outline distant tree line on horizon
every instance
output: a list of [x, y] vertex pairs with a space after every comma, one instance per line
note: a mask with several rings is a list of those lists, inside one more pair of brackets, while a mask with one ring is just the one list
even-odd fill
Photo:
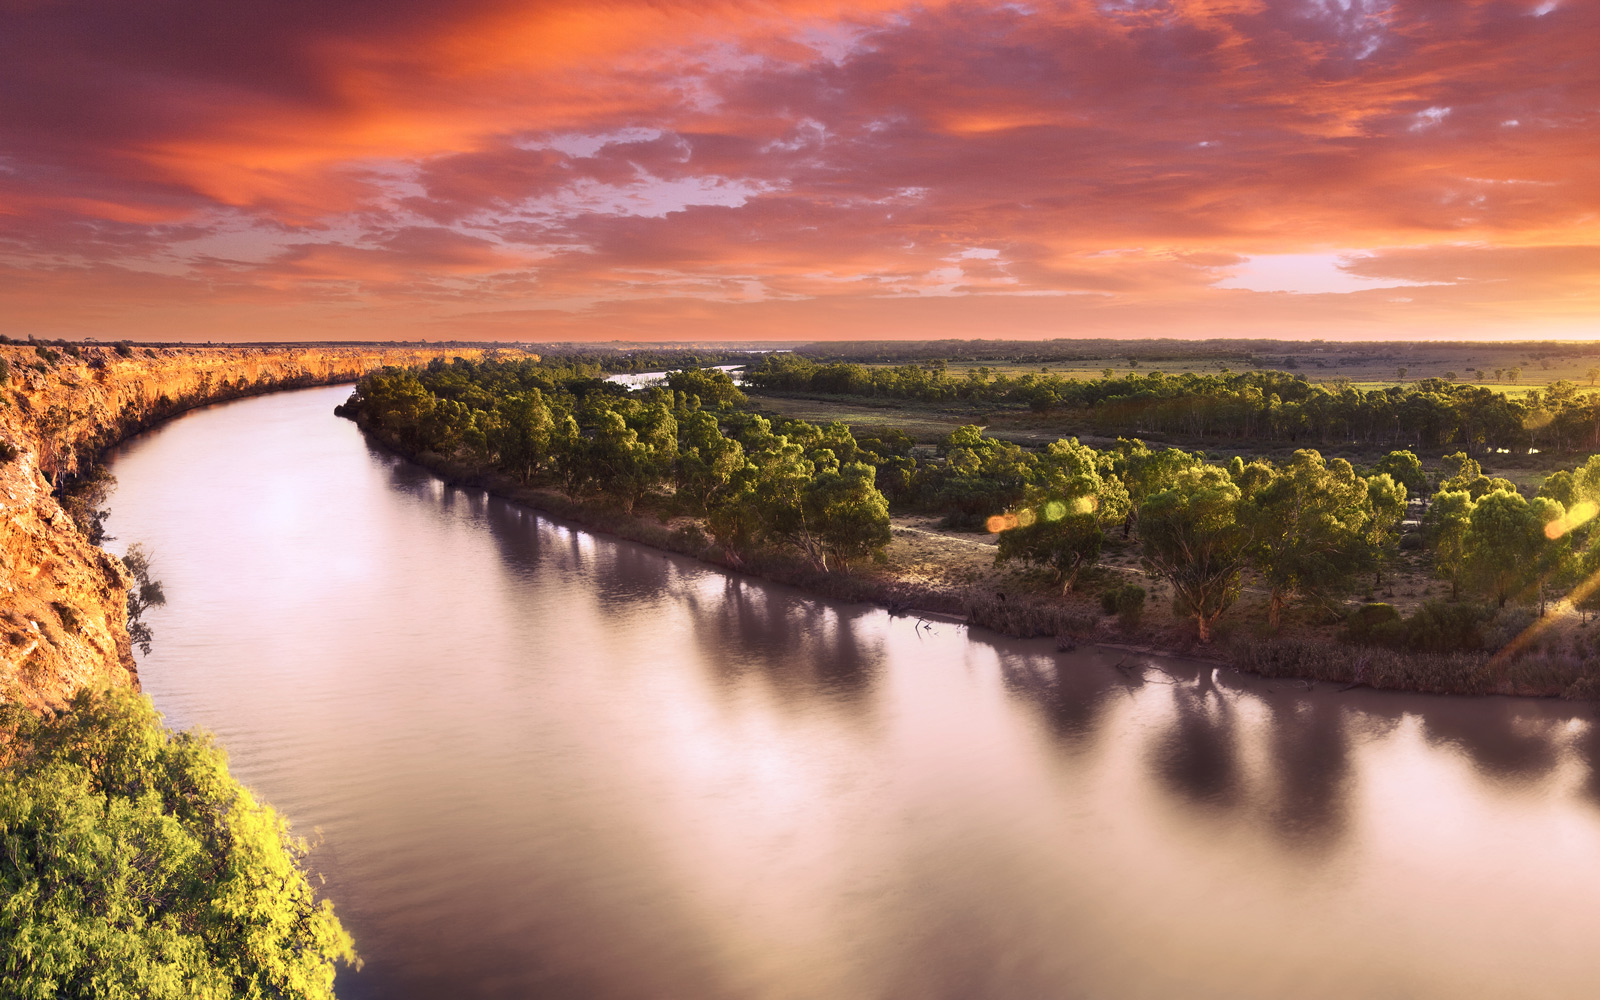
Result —
[[871, 364], [924, 363], [943, 358], [947, 363], [1071, 364], [1121, 358], [1147, 363], [1198, 361], [1239, 363], [1249, 367], [1261, 367], [1269, 358], [1298, 357], [1308, 362], [1321, 359], [1341, 364], [1405, 364], [1420, 353], [1466, 355], [1494, 353], [1534, 360], [1595, 358], [1598, 352], [1594, 341], [1531, 341], [1499, 342], [1471, 341], [1356, 341], [1332, 339], [1211, 338], [1207, 339], [1155, 338], [1055, 338], [1040, 340], [975, 339], [818, 341], [794, 346], [793, 353], [821, 363], [840, 361]]
[[1081, 380], [1047, 373], [1003, 374], [980, 368], [957, 375], [941, 363], [876, 367], [841, 362], [820, 364], [794, 354], [773, 354], [746, 372], [745, 381], [758, 390], [893, 398], [933, 403], [964, 401], [994, 406], [1021, 406], [1070, 419], [1109, 437], [1167, 434], [1222, 440], [1268, 440], [1322, 447], [1348, 446], [1433, 449], [1458, 447], [1470, 454], [1537, 449], [1564, 453], [1600, 450], [1600, 393], [1582, 391], [1571, 381], [1560, 381], [1517, 398], [1484, 387], [1432, 379], [1374, 389], [1311, 382], [1296, 374], [1274, 371], [1210, 374], [1148, 372]]

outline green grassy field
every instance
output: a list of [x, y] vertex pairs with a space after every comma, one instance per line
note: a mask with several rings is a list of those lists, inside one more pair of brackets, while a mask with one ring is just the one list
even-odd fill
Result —
[[[1118, 375], [1130, 372], [1201, 373], [1271, 369], [1295, 372], [1316, 383], [1345, 379], [1365, 389], [1431, 378], [1448, 378], [1518, 395], [1558, 380], [1570, 380], [1582, 388], [1600, 388], [1600, 343], [1445, 343], [1251, 342], [1251, 349], [1228, 350], [1216, 342], [1198, 343], [1191, 355], [1180, 344], [1131, 341], [1123, 353], [1102, 352], [1092, 356], [1052, 359], [1016, 360], [1003, 356], [1020, 348], [1016, 345], [994, 344], [988, 349], [995, 357], [984, 359], [985, 344], [960, 345], [965, 352], [978, 357], [947, 360], [948, 369], [956, 375], [980, 367], [1003, 374], [1045, 373], [1074, 378], [1101, 378], [1107, 369]], [[949, 344], [905, 345], [887, 356], [853, 357], [847, 349], [837, 357], [872, 366], [925, 363], [955, 352]], [[814, 345], [801, 351], [819, 360], [830, 360], [830, 345]], [[1034, 346], [1043, 351], [1067, 351], [1071, 345], [1054, 342]], [[1514, 369], [1520, 369], [1514, 381], [1509, 373]]]
[[[971, 370], [987, 367], [991, 374], [1004, 374], [1013, 377], [1031, 373], [1086, 380], [1103, 377], [1108, 368], [1113, 375], [1144, 374], [1159, 371], [1168, 374], [1217, 374], [1223, 371], [1240, 371], [1262, 369], [1289, 370], [1312, 382], [1324, 384], [1344, 379], [1357, 388], [1371, 389], [1403, 384], [1396, 368], [1379, 369], [1371, 365], [1346, 365], [1315, 369], [1288, 369], [1272, 365], [1241, 366], [1218, 363], [1175, 365], [1150, 364], [1130, 367], [1124, 358], [1119, 365], [1109, 363], [1096, 367], [1056, 365], [1037, 365], [1003, 362], [981, 365], [949, 366], [952, 373], [959, 375]], [[1448, 378], [1452, 382], [1477, 385], [1515, 397], [1559, 380], [1572, 381], [1582, 391], [1592, 388], [1600, 392], [1600, 384], [1591, 386], [1587, 371], [1596, 365], [1584, 363], [1525, 369], [1517, 382], [1494, 378], [1494, 370], [1487, 371], [1488, 380], [1473, 378], [1474, 369], [1448, 368], [1440, 364], [1419, 370], [1408, 366], [1404, 382], [1409, 383], [1428, 378]], [[892, 367], [888, 364], [875, 364], [868, 367]]]
[[[1115, 374], [1162, 372], [1171, 374], [1272, 369], [1293, 372], [1319, 384], [1342, 380], [1366, 390], [1443, 377], [1516, 397], [1559, 380], [1572, 381], [1582, 393], [1600, 388], [1600, 343], [1449, 343], [1373, 344], [1329, 342], [1254, 342], [1248, 351], [1215, 342], [1200, 344], [1187, 356], [1182, 343], [1127, 342], [1127, 353], [1051, 360], [1043, 355], [1026, 361], [1003, 356], [1009, 350], [1069, 351], [1073, 345], [1056, 341], [1043, 345], [973, 344], [875, 345], [869, 357], [847, 348], [830, 357], [831, 345], [815, 345], [802, 351], [817, 361], [842, 360], [879, 367], [901, 364], [929, 364], [962, 352], [975, 357], [946, 360], [947, 371], [958, 376], [974, 368], [1015, 377], [1030, 372], [1085, 379], [1102, 378], [1107, 368]], [[962, 424], [979, 424], [992, 435], [1032, 446], [1074, 435], [1100, 448], [1113, 443], [1090, 432], [1078, 419], [1058, 414], [1036, 414], [1024, 408], [953, 402], [932, 404], [901, 400], [751, 393], [754, 403], [769, 414], [821, 423], [840, 420], [857, 429], [898, 426], [923, 444], [936, 444]], [[1535, 454], [1483, 456], [1483, 465], [1491, 474], [1507, 477], [1531, 493], [1551, 471], [1581, 463], [1584, 456]], [[1286, 460], [1295, 446], [1273, 442], [1241, 446], [1152, 436], [1150, 440], [1226, 457], [1236, 454]], [[1328, 457], [1345, 457], [1360, 468], [1375, 462], [1382, 454], [1355, 449], [1324, 449]], [[1420, 456], [1431, 470], [1447, 448], [1437, 454]]]

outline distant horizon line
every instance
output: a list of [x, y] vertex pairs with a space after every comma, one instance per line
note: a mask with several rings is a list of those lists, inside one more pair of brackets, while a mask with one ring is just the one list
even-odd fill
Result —
[[1457, 339], [1412, 338], [1401, 340], [1345, 338], [1186, 337], [904, 338], [819, 339], [814, 340], [741, 338], [737, 339], [567, 341], [428, 339], [265, 340], [227, 341], [113, 339], [0, 335], [0, 346], [70, 345], [89, 346], [112, 346], [123, 344], [144, 348], [353, 347], [443, 347], [493, 349], [579, 348], [621, 350], [668, 348], [678, 349], [767, 350], [840, 345], [899, 347], [915, 345], [1118, 345], [1183, 346], [1228, 345], [1242, 348], [1248, 345], [1278, 349], [1304, 349], [1313, 345], [1364, 346], [1374, 348], [1516, 345], [1569, 347], [1600, 344], [1600, 337]]

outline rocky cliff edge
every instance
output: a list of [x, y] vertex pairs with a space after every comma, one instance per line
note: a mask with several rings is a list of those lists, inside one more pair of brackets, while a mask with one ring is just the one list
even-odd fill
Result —
[[379, 366], [423, 364], [437, 357], [479, 357], [482, 350], [340, 347], [154, 348], [87, 345], [68, 351], [55, 347], [0, 345], [8, 376], [0, 387], [0, 700], [18, 701], [38, 711], [61, 706], [76, 690], [138, 684], [127, 628], [127, 575], [120, 561], [90, 542], [60, 502], [59, 489], [85, 474], [106, 448], [135, 433], [198, 405], [272, 391], [350, 381]]

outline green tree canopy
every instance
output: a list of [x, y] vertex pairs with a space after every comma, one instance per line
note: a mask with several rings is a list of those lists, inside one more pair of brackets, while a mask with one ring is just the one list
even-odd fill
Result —
[[1495, 490], [1478, 499], [1472, 509], [1463, 544], [1465, 567], [1475, 585], [1502, 606], [1524, 586], [1536, 578], [1544, 548], [1547, 543], [1545, 517], [1560, 517], [1560, 504], [1542, 497], [1535, 506], [1517, 492]]
[[892, 539], [887, 499], [874, 485], [875, 469], [866, 463], [854, 462], [818, 473], [805, 488], [802, 502], [807, 524], [813, 526], [823, 556], [818, 562], [826, 569], [826, 556], [831, 554], [841, 567], [847, 567], [850, 561], [880, 552]]
[[1425, 543], [1433, 552], [1436, 575], [1451, 582], [1453, 596], [1458, 596], [1460, 583], [1466, 565], [1466, 538], [1475, 501], [1465, 490], [1442, 490], [1434, 496], [1422, 522]]
[[1148, 497], [1140, 514], [1140, 532], [1145, 565], [1173, 585], [1177, 610], [1195, 620], [1200, 640], [1209, 642], [1215, 621], [1238, 599], [1241, 575], [1249, 554], [1251, 535], [1241, 516], [1242, 494], [1223, 469], [1213, 466], [1199, 466], [1177, 472], [1168, 488]]
[[1381, 472], [1367, 478], [1368, 505], [1370, 514], [1367, 526], [1366, 539], [1369, 553], [1376, 567], [1374, 587], [1381, 583], [1382, 566], [1392, 561], [1396, 553], [1397, 530], [1405, 516], [1408, 491], [1404, 484], [1396, 481], [1387, 473]]
[[1346, 586], [1355, 572], [1373, 562], [1368, 535], [1372, 512], [1367, 483], [1355, 475], [1353, 468], [1343, 459], [1326, 460], [1315, 450], [1298, 450], [1270, 481], [1255, 489], [1246, 515], [1251, 523], [1255, 564], [1270, 590], [1269, 620], [1276, 628], [1286, 602], [1301, 594], [1327, 597]]
[[290, 835], [287, 822], [230, 777], [224, 753], [204, 734], [167, 732], [148, 700], [125, 690], [101, 696], [81, 695], [61, 714], [42, 719], [11, 705], [0, 710], [0, 765], [0, 995], [18, 1000], [119, 997], [157, 999], [332, 998], [336, 962], [354, 962], [353, 945], [326, 900], [318, 900], [303, 867], [306, 846]]
[[1124, 520], [1131, 509], [1127, 491], [1118, 477], [1110, 474], [1110, 457], [1083, 445], [1076, 438], [1053, 441], [1040, 458], [1033, 483], [1025, 489], [1022, 509], [1015, 515], [1016, 523], [999, 534], [996, 564], [1014, 560], [1026, 561], [1050, 569], [1064, 593], [1071, 590], [1079, 574], [1098, 560], [1104, 541], [1104, 527]]
[[727, 372], [717, 369], [690, 368], [668, 373], [664, 379], [671, 390], [698, 397], [705, 407], [715, 408], [743, 405], [749, 401]]
[[1394, 482], [1403, 486], [1408, 496], [1420, 496], [1427, 493], [1429, 485], [1425, 471], [1418, 456], [1408, 450], [1398, 450], [1389, 452], [1372, 467], [1372, 475], [1388, 474]]

